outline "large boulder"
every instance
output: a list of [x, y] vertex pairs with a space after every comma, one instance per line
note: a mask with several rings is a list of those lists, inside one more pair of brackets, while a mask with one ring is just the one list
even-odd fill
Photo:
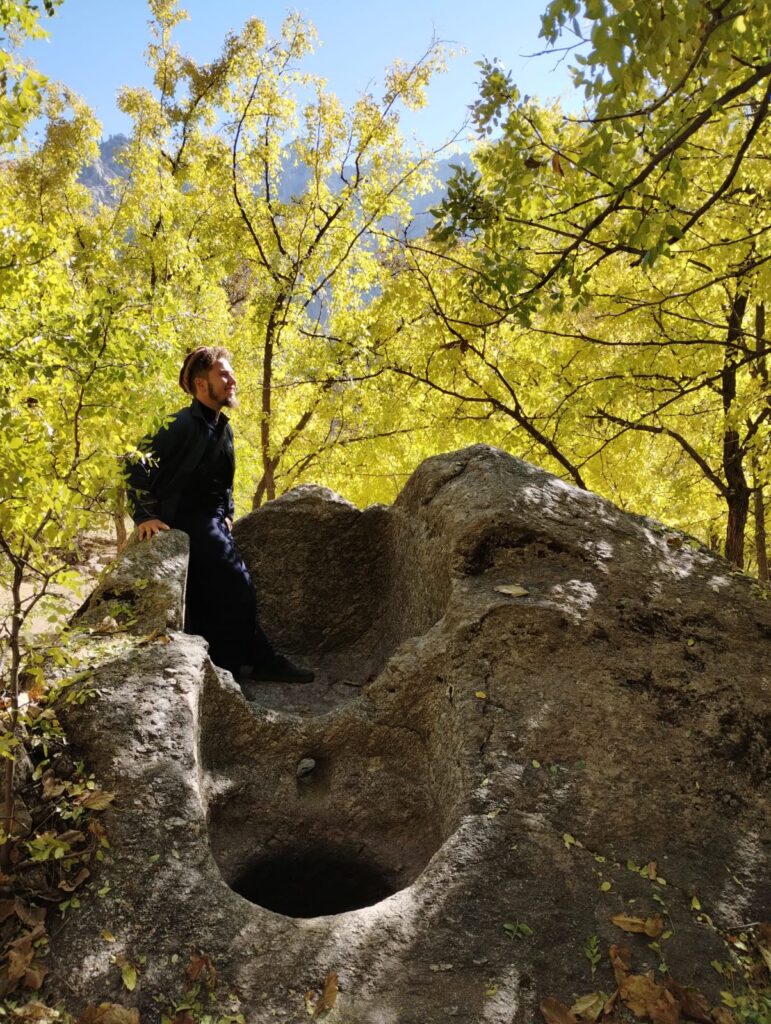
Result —
[[[70, 743], [118, 798], [106, 817], [112, 852], [52, 942], [52, 989], [73, 1009], [105, 1000], [139, 1006], [148, 1022], [184, 1004], [185, 967], [212, 986], [209, 962], [217, 968], [216, 1002], [250, 1022], [298, 1021], [334, 1002], [331, 1018], [361, 1024], [531, 1021], [547, 996], [567, 1002], [591, 991], [613, 992], [626, 956], [634, 973], [697, 987], [713, 1005], [725, 983], [712, 965], [731, 959], [723, 935], [750, 928], [770, 907], [767, 803], [771, 610], [754, 582], [693, 541], [487, 446], [477, 446], [423, 462], [392, 506], [360, 510], [323, 488], [301, 487], [238, 521], [234, 532], [259, 588], [261, 620], [279, 649], [318, 671], [312, 686], [253, 684], [247, 695], [208, 659], [205, 641], [181, 632], [186, 536], [173, 531], [129, 550], [85, 612], [98, 622], [116, 596], [135, 609], [133, 642], [94, 665], [94, 697], [66, 719]], [[626, 932], [610, 919], [618, 915], [647, 922], [648, 934]], [[120, 979], [124, 963], [137, 966], [139, 981], [130, 994]], [[629, 947], [614, 972], [607, 950], [621, 942]]]

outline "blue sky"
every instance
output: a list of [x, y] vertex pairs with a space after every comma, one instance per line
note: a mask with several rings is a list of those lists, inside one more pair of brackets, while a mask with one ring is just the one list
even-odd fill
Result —
[[[361, 0], [310, 0], [294, 5], [272, 0], [188, 0], [181, 4], [191, 17], [178, 31], [179, 45], [201, 63], [218, 56], [227, 30], [238, 30], [248, 17], [257, 16], [266, 22], [269, 34], [276, 35], [288, 8], [298, 10], [316, 25], [322, 45], [306, 64], [307, 69], [325, 77], [331, 90], [347, 105], [368, 86], [381, 81], [384, 68], [395, 58], [414, 60], [422, 54], [434, 35], [466, 53], [451, 60], [449, 73], [438, 77], [430, 88], [428, 108], [402, 117], [403, 130], [429, 145], [436, 146], [462, 124], [467, 106], [475, 99], [478, 70], [473, 63], [482, 57], [497, 58], [512, 72], [523, 93], [568, 99], [572, 91], [567, 70], [554, 56], [528, 57], [544, 47], [538, 36], [544, 0], [391, 0], [381, 6]], [[148, 41], [149, 10], [144, 0], [65, 0], [53, 19], [42, 19], [51, 36], [48, 41], [29, 43], [25, 52], [46, 75], [63, 82], [86, 99], [101, 119], [104, 136], [129, 131], [129, 120], [116, 109], [115, 96], [121, 85], [150, 85], [143, 55]]]

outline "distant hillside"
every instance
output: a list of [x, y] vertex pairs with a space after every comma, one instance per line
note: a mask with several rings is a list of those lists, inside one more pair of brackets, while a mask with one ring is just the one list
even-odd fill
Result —
[[[121, 149], [129, 140], [121, 134], [112, 136], [101, 142], [99, 160], [84, 169], [79, 180], [88, 187], [98, 201], [110, 205], [115, 201], [114, 178], [125, 178], [126, 172], [117, 159]], [[446, 183], [453, 173], [450, 165], [459, 164], [467, 168], [471, 167], [470, 157], [464, 152], [437, 162], [435, 169], [438, 184], [432, 191], [415, 199], [411, 209], [411, 221], [408, 231], [408, 237], [418, 237], [426, 232], [433, 221], [429, 211], [440, 203], [446, 192]], [[304, 167], [290, 164], [287, 159], [287, 167], [281, 183], [280, 198], [284, 201], [303, 192], [307, 179], [307, 171]], [[386, 218], [383, 224], [387, 227], [397, 227], [392, 218]]]

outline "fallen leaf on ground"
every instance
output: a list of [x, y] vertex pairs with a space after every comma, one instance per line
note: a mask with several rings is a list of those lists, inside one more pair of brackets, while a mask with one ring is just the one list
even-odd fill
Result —
[[704, 996], [696, 990], [683, 988], [671, 977], [666, 980], [666, 987], [679, 1005], [681, 1014], [689, 1020], [704, 1024], [713, 1024], [713, 1019], [710, 1013], [709, 1004]]
[[737, 1024], [734, 1017], [730, 1010], [722, 1006], [717, 1007], [713, 1007], [711, 1012], [715, 1024]]
[[42, 985], [45, 977], [48, 972], [48, 968], [39, 961], [34, 961], [25, 971], [23, 984], [27, 988], [33, 990], [39, 989]]
[[15, 900], [11, 899], [7, 899], [0, 901], [0, 925], [9, 917], [14, 914], [16, 909], [15, 904]]
[[339, 989], [337, 972], [331, 970], [326, 976], [321, 996], [315, 1005], [314, 1014], [317, 1017], [333, 1008], [336, 1002]]
[[125, 1007], [119, 1004], [105, 1003], [97, 1005], [89, 1004], [78, 1019], [77, 1024], [140, 1024], [140, 1018], [138, 1009]]
[[577, 1019], [571, 1011], [565, 1004], [553, 997], [548, 997], [540, 1002], [540, 1010], [546, 1024], [577, 1024]]
[[609, 956], [617, 984], [620, 985], [623, 980], [631, 971], [631, 952], [627, 946], [614, 944], [609, 948]]
[[77, 845], [85, 840], [85, 836], [83, 832], [78, 830], [68, 830], [59, 834], [58, 838], [61, 842], [66, 843], [71, 846]]
[[115, 799], [117, 794], [98, 790], [94, 790], [77, 798], [77, 802], [81, 805], [92, 810], [105, 810]]
[[663, 917], [658, 914], [648, 918], [644, 918], [622, 914], [611, 917], [612, 923], [626, 932], [644, 934], [651, 938], [658, 938], [664, 931], [666, 927], [666, 923]]
[[52, 770], [44, 774], [42, 791], [43, 798], [47, 800], [57, 798], [65, 792], [65, 783], [56, 777]]
[[754, 931], [756, 944], [767, 969], [771, 972], [771, 924], [764, 922], [756, 924]]
[[59, 882], [59, 888], [66, 892], [72, 892], [76, 889], [90, 876], [89, 868], [83, 867], [77, 875], [70, 880], [65, 879]]
[[31, 1001], [23, 1005], [15, 1008], [10, 1011], [10, 1018], [20, 1024], [27, 1024], [27, 1022], [43, 1022], [43, 1024], [53, 1024], [61, 1019], [59, 1012], [51, 1007], [36, 1001]]
[[43, 907], [34, 907], [27, 904], [22, 900], [18, 898], [14, 902], [14, 909], [17, 916], [24, 924], [31, 928], [34, 928], [43, 922], [47, 913], [47, 908]]
[[512, 584], [505, 584], [494, 587], [495, 591], [512, 597], [529, 596], [529, 591], [520, 585]]
[[16, 941], [8, 953], [8, 978], [9, 982], [14, 983], [22, 979], [34, 958], [35, 954], [30, 937], [28, 936]]
[[200, 980], [204, 981], [208, 988], [213, 989], [217, 986], [217, 973], [211, 958], [205, 954], [193, 954], [186, 969], [186, 974], [190, 982], [194, 983]]
[[137, 969], [130, 963], [126, 962], [121, 967], [121, 974], [123, 983], [127, 990], [132, 991], [136, 988], [137, 980]]
[[639, 1019], [649, 1018], [654, 1024], [678, 1024], [680, 1017], [679, 1007], [671, 993], [645, 975], [627, 975], [619, 986], [621, 999]]
[[654, 880], [657, 875], [657, 861], [650, 861], [646, 867], [647, 875], [649, 879]]
[[605, 993], [599, 992], [593, 992], [582, 997], [576, 1001], [569, 1010], [576, 1016], [587, 1021], [596, 1021], [604, 1011], [607, 997]]

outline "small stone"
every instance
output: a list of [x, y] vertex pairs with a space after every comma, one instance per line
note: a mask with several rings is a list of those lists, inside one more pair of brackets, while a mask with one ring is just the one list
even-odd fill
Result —
[[312, 758], [302, 758], [298, 764], [296, 770], [296, 776], [298, 779], [303, 778], [311, 774], [316, 767], [316, 761]]

